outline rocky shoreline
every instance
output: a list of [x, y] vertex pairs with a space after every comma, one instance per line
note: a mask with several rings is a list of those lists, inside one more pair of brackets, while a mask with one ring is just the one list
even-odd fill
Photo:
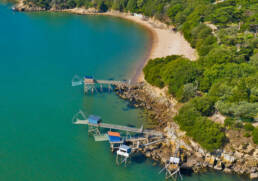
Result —
[[194, 142], [193, 140], [186, 136], [185, 132], [180, 131], [178, 125], [173, 121], [173, 117], [178, 113], [175, 109], [177, 102], [165, 95], [157, 95], [151, 86], [146, 83], [140, 83], [129, 88], [125, 86], [116, 91], [121, 98], [129, 101], [130, 106], [139, 107], [143, 108], [148, 116], [148, 120], [151, 120], [152, 126], [164, 133], [167, 141], [144, 149], [143, 152], [145, 156], [152, 159], [165, 164], [171, 155], [172, 157], [175, 152], [176, 148], [180, 147], [180, 158], [182, 162], [181, 168], [192, 171], [196, 173], [203, 172], [212, 169], [230, 174], [237, 174], [247, 176], [251, 179], [258, 179], [258, 149], [256, 145], [248, 143], [236, 145], [232, 144], [230, 145], [231, 149], [229, 150], [225, 148], [212, 153], [202, 149], [200, 145]]

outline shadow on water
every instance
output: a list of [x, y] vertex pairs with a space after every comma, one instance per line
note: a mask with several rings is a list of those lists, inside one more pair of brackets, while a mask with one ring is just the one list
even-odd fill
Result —
[[135, 128], [137, 126], [130, 124], [125, 125], [132, 128]]
[[147, 158], [146, 157], [143, 153], [139, 152], [135, 153], [131, 159], [131, 161], [139, 164], [140, 163], [144, 163], [145, 162]]
[[193, 172], [194, 171], [190, 168], [182, 168], [181, 166], [180, 171], [180, 173], [183, 175], [188, 176], [192, 176]]

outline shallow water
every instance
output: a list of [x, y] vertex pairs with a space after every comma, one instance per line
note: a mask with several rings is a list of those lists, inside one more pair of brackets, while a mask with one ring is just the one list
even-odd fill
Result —
[[[158, 173], [161, 167], [159, 165], [153, 166], [152, 160], [144, 160], [140, 162], [131, 162], [127, 168], [116, 166], [115, 161], [115, 156], [110, 152], [108, 143], [96, 142], [88, 136], [86, 126], [72, 125], [72, 116], [80, 109], [89, 114], [98, 114], [107, 122], [140, 126], [142, 121], [138, 118], [139, 109], [129, 109], [126, 102], [118, 98], [113, 94], [102, 94], [83, 96], [82, 87], [71, 87], [71, 79], [76, 74], [83, 76], [87, 74], [102, 79], [112, 78], [121, 80], [130, 78], [134, 73], [139, 60], [143, 58], [150, 40], [145, 30], [140, 25], [117, 18], [94, 16], [81, 16], [58, 13], [15, 13], [10, 10], [10, 5], [0, 3], [0, 118], [0, 180], [7, 181], [50, 181], [63, 180], [76, 181], [95, 180], [99, 181], [106, 180], [115, 181], [121, 180], [126, 181], [137, 180], [164, 180], [164, 175]], [[246, 180], [229, 174], [228, 176], [217, 173], [208, 173], [201, 175], [184, 176], [184, 180], [191, 181], [219, 180], [223, 181]]]

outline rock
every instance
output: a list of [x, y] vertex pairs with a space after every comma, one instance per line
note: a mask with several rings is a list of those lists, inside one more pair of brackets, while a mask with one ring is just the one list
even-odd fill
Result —
[[221, 165], [217, 165], [213, 168], [216, 170], [217, 170], [221, 171], [222, 169]]
[[254, 173], [251, 173], [250, 175], [250, 179], [254, 179], [258, 178], [258, 172]]
[[146, 157], [150, 158], [151, 157], [151, 153], [152, 152], [148, 151], [145, 153]]
[[216, 159], [215, 158], [214, 156], [210, 156], [210, 154], [207, 154], [205, 158], [205, 162], [207, 162], [209, 167], [213, 167]]
[[195, 152], [194, 155], [198, 158], [203, 158], [202, 154], [198, 152]]
[[235, 173], [240, 173], [241, 169], [242, 168], [238, 165], [236, 165], [233, 169]]
[[203, 166], [204, 168], [208, 166], [208, 163], [207, 162], [203, 162]]
[[258, 149], [255, 149], [254, 153], [253, 151], [253, 156], [256, 158], [258, 158]]
[[234, 154], [234, 156], [238, 158], [242, 158], [244, 154], [238, 151], [237, 150]]
[[232, 170], [228, 168], [225, 168], [223, 171], [226, 173], [232, 173]]
[[221, 159], [220, 161], [217, 157], [216, 159], [217, 161], [215, 166], [214, 167], [215, 170], [222, 170], [223, 169], [222, 166], [223, 165], [221, 161]]
[[244, 151], [246, 153], [251, 155], [254, 151], [255, 150], [253, 146], [252, 146], [250, 143]]
[[225, 167], [229, 167], [232, 166], [232, 165], [235, 161], [235, 157], [232, 156], [228, 154], [222, 154], [221, 158], [223, 163], [224, 163]]
[[257, 167], [253, 167], [250, 169], [250, 173], [256, 173], [254, 172], [258, 171], [258, 168]]
[[187, 159], [187, 161], [185, 165], [186, 165], [186, 167], [190, 168], [197, 164], [197, 162], [195, 158], [191, 158]]

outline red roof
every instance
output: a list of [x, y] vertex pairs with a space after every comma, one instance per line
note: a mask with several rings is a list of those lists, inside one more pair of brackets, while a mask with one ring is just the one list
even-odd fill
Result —
[[120, 133], [118, 132], [116, 132], [108, 131], [108, 135], [111, 136], [113, 136], [120, 137]]

